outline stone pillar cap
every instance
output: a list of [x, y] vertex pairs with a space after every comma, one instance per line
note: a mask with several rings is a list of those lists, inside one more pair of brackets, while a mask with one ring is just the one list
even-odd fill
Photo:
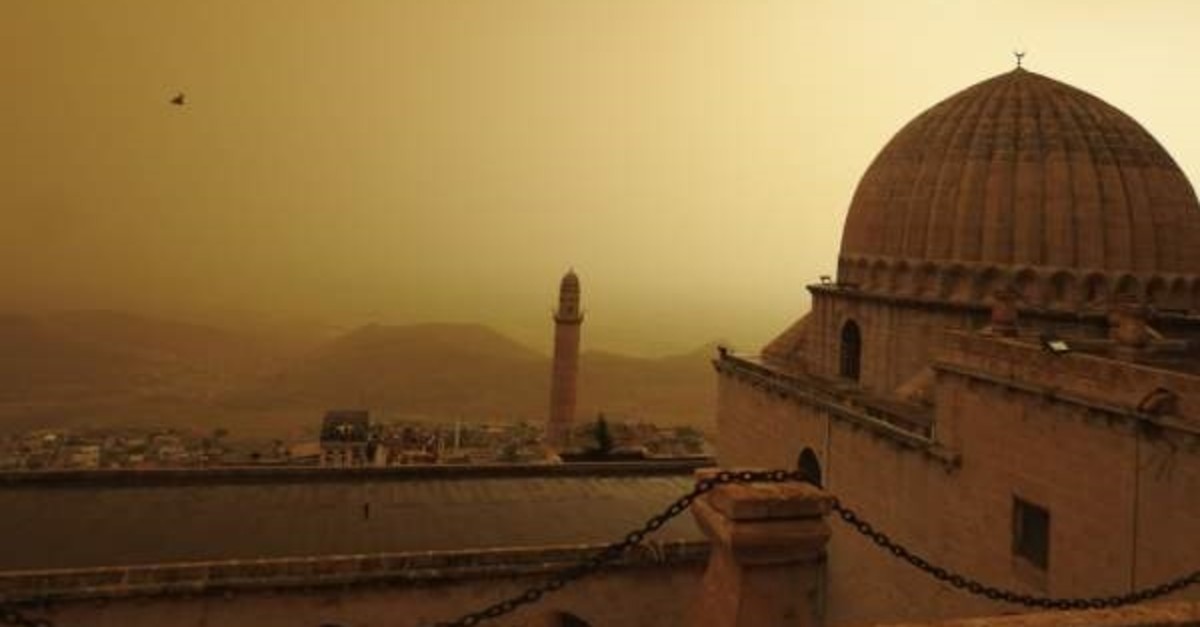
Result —
[[[833, 496], [810, 484], [792, 481], [786, 482], [771, 482], [734, 483], [717, 485], [708, 493], [707, 504], [728, 519], [733, 521], [774, 520], [823, 517], [832, 509]], [[722, 469], [701, 469], [696, 471], [697, 480], [714, 478]], [[735, 472], [748, 469], [739, 469]]]

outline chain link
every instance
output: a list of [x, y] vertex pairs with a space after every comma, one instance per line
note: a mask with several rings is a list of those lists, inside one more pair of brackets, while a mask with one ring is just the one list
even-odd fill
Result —
[[691, 491], [678, 499], [658, 514], [650, 518], [642, 527], [627, 534], [623, 540], [610, 544], [589, 558], [560, 572], [545, 582], [476, 612], [469, 613], [453, 621], [437, 623], [435, 627], [471, 627], [483, 621], [508, 614], [522, 606], [538, 601], [544, 594], [555, 591], [576, 580], [591, 574], [605, 565], [619, 558], [624, 552], [643, 541], [646, 535], [659, 528], [688, 509], [698, 497], [710, 491], [718, 485], [730, 483], [799, 481], [804, 479], [799, 471], [744, 471], [738, 472], [722, 471], [711, 477], [698, 480]]
[[893, 540], [861, 518], [853, 511], [834, 500], [833, 509], [843, 521], [856, 531], [900, 560], [904, 561], [929, 575], [958, 589], [996, 601], [1001, 601], [1033, 608], [1060, 610], [1104, 609], [1115, 608], [1161, 597], [1195, 584], [1200, 584], [1200, 569], [1162, 584], [1119, 595], [1085, 598], [1063, 598], [1035, 596], [994, 587], [934, 565]]

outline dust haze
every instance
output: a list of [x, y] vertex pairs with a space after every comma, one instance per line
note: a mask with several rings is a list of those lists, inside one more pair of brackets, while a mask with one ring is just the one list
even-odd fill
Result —
[[[456, 322], [485, 324], [544, 352], [551, 338], [549, 316], [559, 275], [573, 265], [581, 275], [588, 318], [584, 346], [660, 357], [720, 340], [753, 350], [808, 307], [804, 285], [834, 271], [842, 220], [856, 180], [892, 132], [934, 100], [1013, 65], [1012, 48], [1027, 49], [1026, 67], [1094, 91], [1144, 122], [1197, 180], [1200, 129], [1179, 103], [1198, 101], [1200, 84], [1185, 80], [1200, 50], [1190, 28], [1199, 9], [1190, 2], [858, 3], [691, 0], [387, 2], [71, 2], [49, 0], [0, 4], [0, 134], [0, 285], [0, 311], [104, 309], [240, 328], [296, 328], [335, 334], [368, 323]], [[178, 91], [188, 95], [184, 107], [168, 102]]]

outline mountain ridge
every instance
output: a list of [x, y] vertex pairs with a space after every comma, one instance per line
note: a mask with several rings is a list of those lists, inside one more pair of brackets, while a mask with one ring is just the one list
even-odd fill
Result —
[[[0, 373], [9, 375], [0, 386], [0, 423], [9, 427], [59, 420], [68, 424], [160, 421], [172, 424], [259, 424], [291, 429], [315, 422], [326, 408], [364, 405], [391, 416], [541, 421], [549, 399], [550, 358], [484, 324], [437, 322], [406, 324], [365, 324], [318, 343], [295, 355], [247, 335], [207, 325], [172, 321], [115, 311], [95, 310], [34, 315], [0, 314]], [[593, 348], [580, 354], [579, 419], [599, 412], [669, 424], [695, 424], [712, 420], [711, 342], [686, 353], [664, 357], [636, 357]]]

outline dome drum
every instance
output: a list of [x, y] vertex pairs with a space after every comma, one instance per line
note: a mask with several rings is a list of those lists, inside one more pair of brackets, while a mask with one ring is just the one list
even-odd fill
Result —
[[1104, 310], [1119, 299], [1131, 297], [1139, 303], [1166, 310], [1200, 312], [1200, 276], [1176, 274], [1107, 273], [1102, 271], [1062, 267], [1032, 266], [1014, 267], [976, 263], [940, 262], [882, 257], [842, 257], [838, 282], [869, 293], [898, 297], [962, 303], [984, 303], [998, 289], [1011, 288], [1017, 293], [1023, 306], [1062, 311]]

